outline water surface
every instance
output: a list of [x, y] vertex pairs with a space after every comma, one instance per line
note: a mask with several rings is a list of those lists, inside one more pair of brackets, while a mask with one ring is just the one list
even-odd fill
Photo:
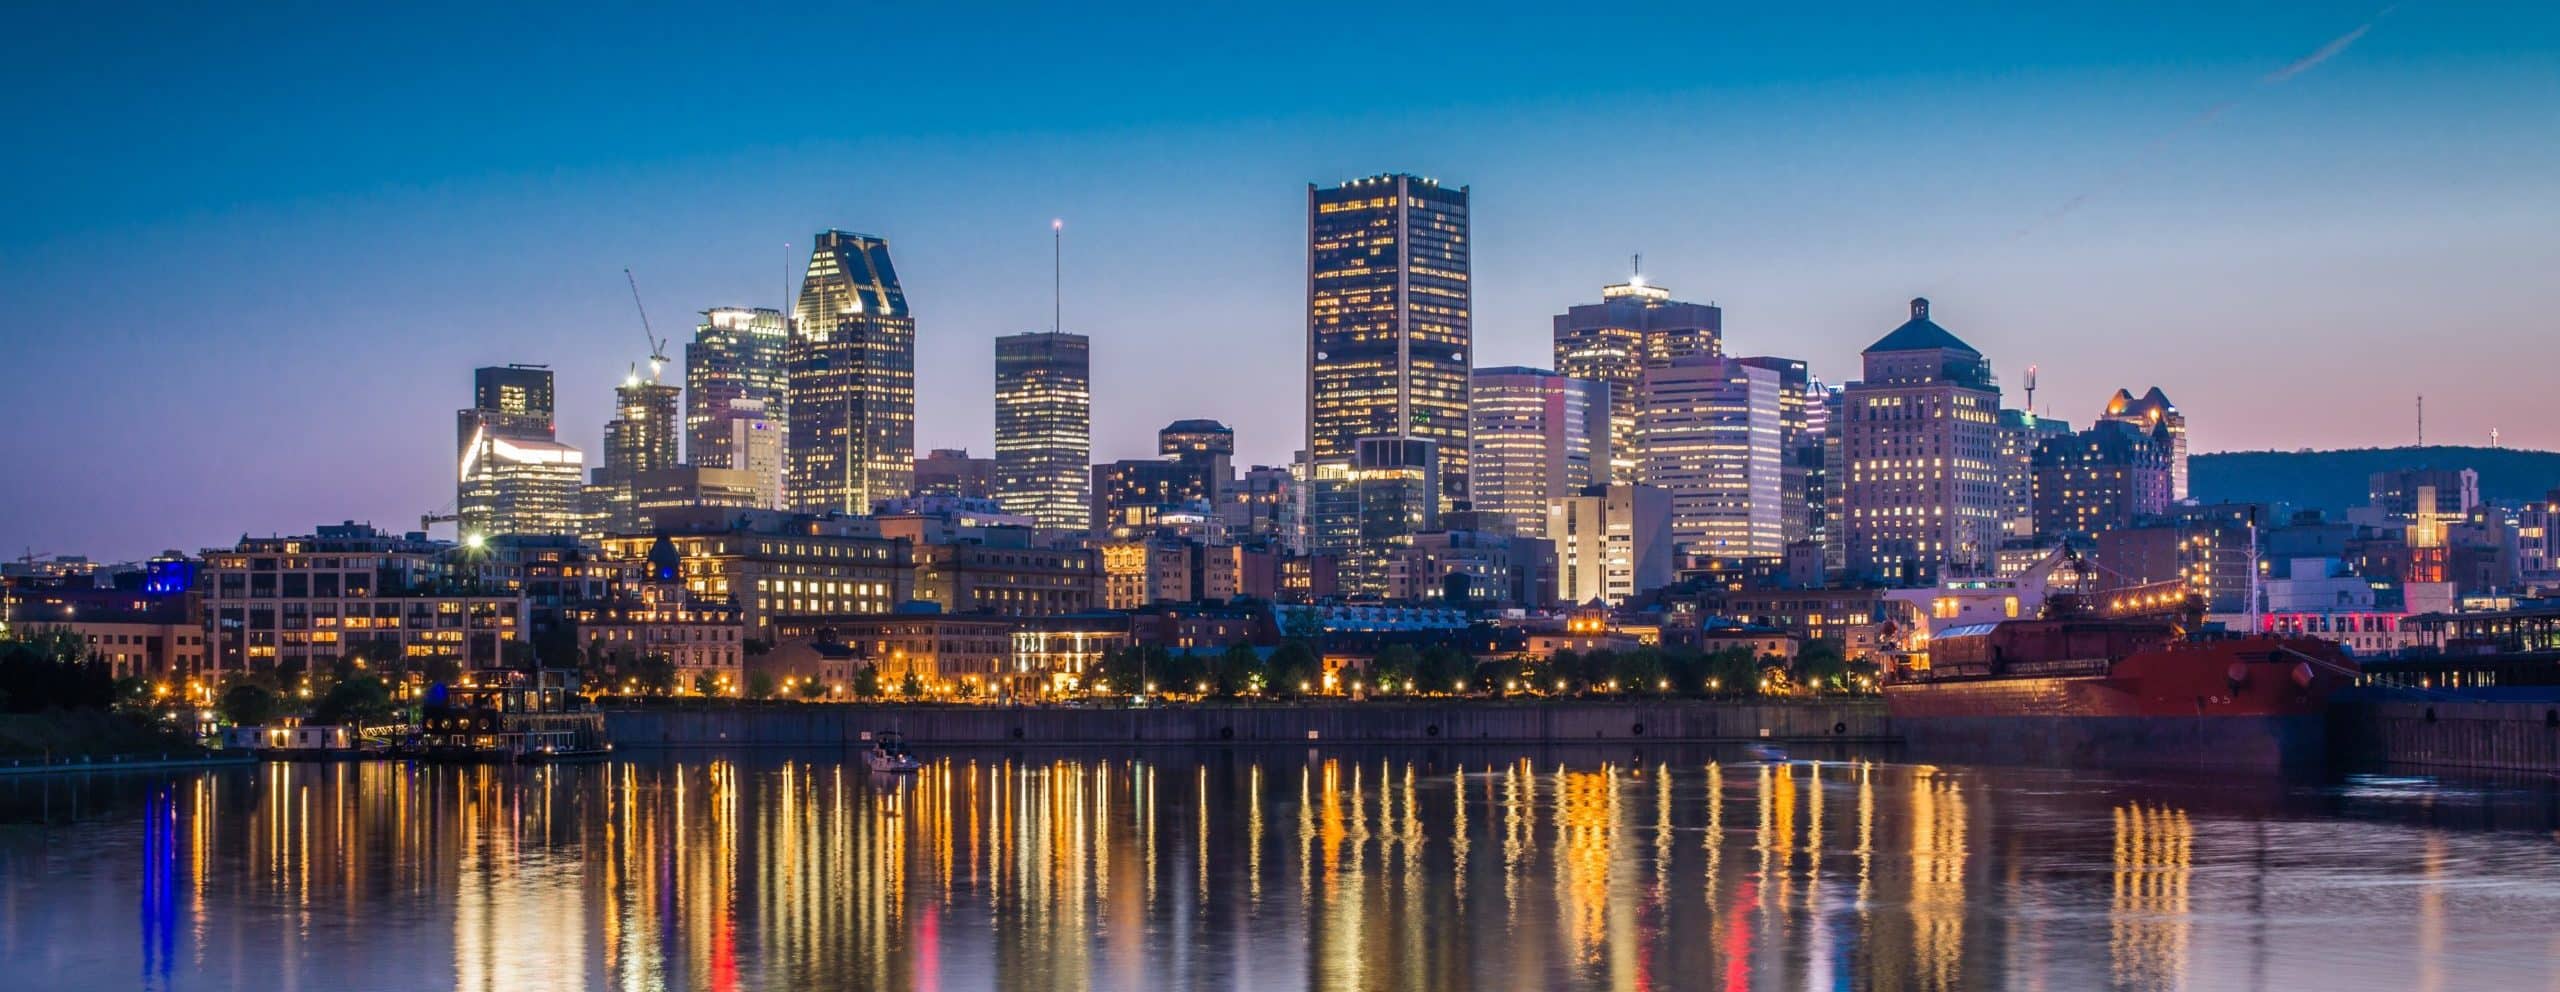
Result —
[[878, 779], [840, 753], [694, 755], [558, 768], [308, 765], [113, 778], [0, 780], [0, 986], [110, 989], [1697, 989], [2560, 989], [2560, 803], [2551, 786], [2363, 776], [2331, 781], [2174, 780], [1844, 759], [1773, 764], [1703, 747], [952, 751], [916, 777]]

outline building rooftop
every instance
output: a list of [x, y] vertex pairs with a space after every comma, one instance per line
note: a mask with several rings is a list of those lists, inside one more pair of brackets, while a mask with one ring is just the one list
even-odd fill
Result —
[[1953, 350], [1977, 356], [1981, 353], [1929, 318], [1929, 301], [1923, 297], [1911, 300], [1911, 318], [1866, 349], [1864, 353], [1910, 351]]

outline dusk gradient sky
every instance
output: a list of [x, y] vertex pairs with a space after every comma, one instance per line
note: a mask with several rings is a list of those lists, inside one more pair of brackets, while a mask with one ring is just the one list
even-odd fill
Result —
[[1400, 169], [1472, 186], [1479, 364], [1550, 364], [1549, 316], [1624, 278], [1633, 252], [1654, 282], [1725, 308], [1729, 352], [1805, 357], [1830, 382], [1856, 377], [1856, 351], [1900, 321], [1909, 296], [1989, 356], [2012, 393], [2028, 363], [2041, 365], [2039, 408], [2084, 423], [2114, 388], [2161, 385], [2190, 417], [2195, 449], [2387, 446], [2414, 440], [2413, 397], [2425, 393], [2429, 441], [2560, 448], [2553, 356], [2560, 315], [2560, 3], [2045, 4], [1924, 10], [1911, 4], [1450, 7], [1332, 3], [1245, 11], [1198, 3], [1104, 17], [1083, 8], [903, 5], [391, 12], [364, 5], [17, 6], [0, 16], [0, 74], [14, 147], [0, 167], [0, 359], [12, 422], [0, 442], [0, 548], [126, 558], [354, 518], [401, 530], [452, 502], [453, 419], [475, 365], [536, 361], [557, 369], [563, 438], [597, 457], [613, 386], [643, 347], [621, 269], [634, 269], [659, 331], [682, 342], [705, 306], [777, 304], [817, 229], [840, 227], [889, 237], [919, 329], [919, 446], [991, 451], [991, 339], [1050, 323], [1049, 220], [1067, 221], [1065, 328], [1094, 336], [1096, 460], [1148, 455], [1164, 422], [1210, 416], [1237, 427], [1241, 463], [1282, 463], [1302, 441], [1304, 185]]

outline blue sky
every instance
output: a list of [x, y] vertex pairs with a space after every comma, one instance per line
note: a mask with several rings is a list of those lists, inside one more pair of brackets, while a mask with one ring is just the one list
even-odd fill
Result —
[[1084, 11], [1027, 7], [392, 13], [336, 7], [11, 10], [0, 24], [0, 78], [19, 145], [0, 182], [0, 355], [17, 423], [0, 444], [0, 547], [124, 557], [354, 517], [397, 526], [450, 502], [451, 419], [474, 365], [526, 360], [558, 369], [564, 438], [594, 451], [615, 382], [643, 347], [620, 269], [634, 269], [659, 329], [682, 340], [699, 308], [776, 302], [812, 231], [840, 227], [889, 236], [919, 325], [919, 447], [991, 448], [991, 339], [1049, 323], [1048, 221], [1067, 220], [1066, 327], [1095, 336], [1097, 459], [1145, 455], [1163, 422], [1204, 415], [1236, 425], [1244, 461], [1280, 462], [1300, 443], [1304, 184], [1401, 169], [1473, 186], [1480, 362], [1546, 365], [1548, 316], [1624, 277], [1630, 253], [1682, 296], [1725, 306], [1730, 351], [1801, 356], [1835, 382], [1918, 294], [2007, 377], [2041, 365], [2039, 407], [2080, 422], [2116, 387], [2161, 385], [2190, 415], [2198, 449], [2382, 445], [2412, 440], [2414, 396], [2427, 394], [2429, 439], [2560, 448], [2547, 356], [2560, 318], [2560, 6], [2420, 2], [2389, 10], [2363, 4], [2026, 5], [1917, 11], [1902, 5], [1474, 9], [1448, 18], [1410, 7]]

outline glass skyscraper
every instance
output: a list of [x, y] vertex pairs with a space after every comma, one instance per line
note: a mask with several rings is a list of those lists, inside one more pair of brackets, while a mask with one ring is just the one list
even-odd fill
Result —
[[784, 355], [788, 336], [783, 313], [773, 308], [720, 307], [704, 311], [694, 339], [685, 346], [685, 422], [689, 463], [708, 468], [744, 468], [735, 449], [737, 402], [747, 399], [761, 405], [755, 417], [788, 424]]
[[1031, 517], [1044, 529], [1083, 531], [1090, 518], [1090, 342], [1085, 335], [1060, 332], [1032, 332], [997, 338], [995, 356], [995, 487], [997, 499], [1007, 512]]
[[[1468, 397], [1472, 350], [1468, 190], [1397, 173], [1354, 180], [1334, 188], [1308, 188], [1308, 476], [1318, 485], [1347, 476], [1365, 439], [1414, 439], [1434, 442], [1437, 498], [1443, 507], [1466, 497], [1468, 477]], [[1309, 535], [1315, 551], [1345, 551], [1331, 542], [1361, 530], [1342, 521], [1309, 520]], [[1311, 498], [1310, 513], [1357, 512], [1350, 504]]]
[[1570, 378], [1547, 370], [1513, 366], [1475, 369], [1472, 378], [1471, 502], [1474, 510], [1508, 518], [1518, 534], [1544, 537], [1550, 508], [1558, 500], [1609, 480], [1608, 393], [1601, 383]]
[[817, 235], [797, 304], [793, 332], [785, 350], [788, 464], [787, 496], [793, 510], [868, 514], [877, 502], [907, 496], [914, 472], [915, 326], [891, 263], [886, 239], [832, 229]]
[[461, 534], [466, 538], [577, 533], [579, 526], [583, 460], [580, 451], [555, 440], [553, 374], [542, 366], [514, 365], [476, 369], [472, 407], [457, 412], [457, 523]]

